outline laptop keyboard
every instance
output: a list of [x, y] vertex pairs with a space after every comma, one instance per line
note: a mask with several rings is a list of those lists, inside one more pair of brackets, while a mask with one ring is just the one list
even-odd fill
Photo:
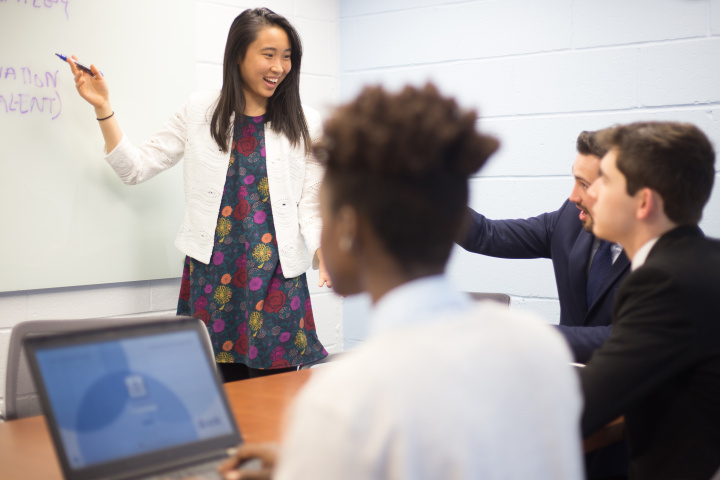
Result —
[[190, 466], [182, 469], [164, 473], [159, 475], [144, 478], [143, 480], [159, 480], [197, 478], [211, 480], [222, 480], [223, 477], [218, 473], [218, 467], [222, 461], [215, 460], [210, 462]]

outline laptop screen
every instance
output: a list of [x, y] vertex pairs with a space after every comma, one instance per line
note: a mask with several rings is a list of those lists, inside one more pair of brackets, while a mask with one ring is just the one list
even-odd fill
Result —
[[74, 470], [186, 444], [229, 435], [235, 432], [234, 420], [228, 410], [198, 332], [191, 329], [100, 341], [36, 348], [37, 367], [42, 375], [48, 402], [51, 408], [68, 465]]

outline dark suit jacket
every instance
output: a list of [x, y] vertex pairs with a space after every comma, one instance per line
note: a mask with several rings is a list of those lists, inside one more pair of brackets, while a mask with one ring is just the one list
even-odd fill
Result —
[[586, 408], [582, 420], [583, 435], [587, 436], [621, 414], [625, 415], [630, 456], [632, 480], [709, 479], [720, 465], [720, 242], [705, 238], [698, 227], [682, 226], [663, 235], [653, 247], [644, 265], [628, 276], [618, 292], [613, 314], [613, 332], [606, 344], [598, 350], [580, 373]]
[[469, 228], [464, 240], [458, 241], [459, 245], [469, 251], [495, 257], [520, 259], [527, 258], [551, 258], [553, 264], [560, 306], [560, 323], [558, 327], [567, 339], [578, 362], [586, 363], [594, 350], [601, 346], [611, 333], [610, 323], [613, 299], [621, 280], [629, 270], [629, 262], [625, 254], [621, 253], [604, 281], [594, 302], [588, 307], [586, 299], [587, 270], [595, 236], [583, 230], [577, 206], [567, 200], [558, 211], [527, 219], [513, 220], [490, 220], [469, 208]]

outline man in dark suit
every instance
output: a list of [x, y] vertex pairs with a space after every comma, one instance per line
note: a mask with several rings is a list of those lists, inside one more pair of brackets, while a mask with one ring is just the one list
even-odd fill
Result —
[[697, 225], [713, 187], [715, 153], [706, 136], [694, 125], [668, 122], [651, 122], [617, 126], [600, 133], [599, 141], [609, 149], [602, 160], [600, 177], [589, 190], [594, 233], [601, 238], [621, 243], [632, 263], [632, 272], [621, 285], [614, 305], [612, 335], [580, 372], [585, 404], [582, 426], [585, 437], [620, 415], [624, 414], [630, 455], [630, 479], [709, 479], [720, 466], [720, 254], [720, 242], [705, 237]]
[[[588, 210], [587, 188], [598, 176], [600, 160], [604, 153], [595, 140], [596, 132], [581, 132], [577, 140], [578, 153], [573, 166], [574, 185], [568, 200], [557, 211], [526, 219], [516, 220], [490, 220], [468, 207], [469, 226], [466, 235], [457, 243], [470, 252], [501, 258], [552, 258], [560, 306], [560, 321], [558, 327], [570, 344], [577, 362], [583, 363], [589, 359], [593, 351], [602, 345], [611, 332], [610, 320], [613, 300], [621, 280], [629, 272], [629, 261], [620, 246], [603, 243], [596, 239], [591, 232], [593, 219]], [[597, 251], [603, 252], [612, 260], [600, 272], [590, 267]]]

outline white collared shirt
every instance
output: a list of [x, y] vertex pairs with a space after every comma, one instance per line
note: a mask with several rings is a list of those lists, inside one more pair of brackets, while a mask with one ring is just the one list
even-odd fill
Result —
[[636, 253], [633, 258], [631, 265], [631, 271], [634, 271], [642, 266], [645, 262], [649, 254], [653, 247], [660, 237], [655, 237], [650, 240], [638, 249]]
[[582, 400], [577, 376], [570, 365], [571, 355], [561, 335], [534, 316], [484, 301], [479, 307], [453, 289], [445, 277], [439, 276], [409, 282], [389, 292], [377, 302], [372, 313], [371, 339], [338, 361], [316, 369], [290, 410], [275, 476], [278, 480], [315, 478], [352, 480], [393, 479], [433, 480], [437, 479], [572, 480], [583, 478], [579, 422]]
[[469, 297], [455, 289], [444, 275], [435, 275], [406, 283], [391, 290], [378, 300], [371, 312], [369, 337], [371, 337], [393, 329], [423, 324], [435, 321], [442, 321], [443, 316], [467, 312], [472, 309], [473, 304]]

